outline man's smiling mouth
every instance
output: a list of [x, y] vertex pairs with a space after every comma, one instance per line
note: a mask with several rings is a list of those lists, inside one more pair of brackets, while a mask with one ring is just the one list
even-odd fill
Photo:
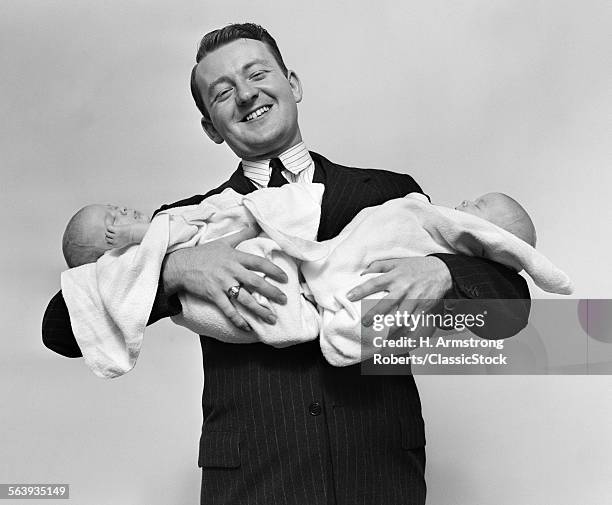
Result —
[[251, 121], [261, 116], [267, 112], [271, 109], [271, 106], [267, 105], [265, 105], [248, 114], [243, 120], [243, 122], [246, 122]]

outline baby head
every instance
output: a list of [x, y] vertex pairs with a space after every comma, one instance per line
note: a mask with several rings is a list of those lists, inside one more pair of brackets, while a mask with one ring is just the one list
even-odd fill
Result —
[[67, 264], [70, 268], [94, 262], [112, 247], [106, 240], [106, 230], [109, 225], [120, 225], [136, 223], [149, 222], [149, 218], [143, 213], [130, 208], [111, 205], [94, 204], [82, 208], [72, 217], [68, 223], [63, 236], [62, 245], [63, 254]]
[[532, 221], [529, 215], [521, 205], [509, 196], [502, 193], [488, 193], [479, 197], [473, 201], [464, 200], [459, 206], [455, 207], [456, 210], [468, 213], [482, 218], [506, 230], [526, 242], [534, 248], [536, 244], [536, 232]]

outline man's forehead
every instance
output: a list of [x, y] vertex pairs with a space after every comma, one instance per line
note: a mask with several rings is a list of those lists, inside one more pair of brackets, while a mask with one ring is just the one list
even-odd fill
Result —
[[272, 53], [267, 45], [261, 41], [250, 39], [239, 39], [228, 43], [206, 54], [198, 64], [196, 68], [196, 77], [203, 85], [209, 85], [219, 78], [228, 77], [235, 73], [238, 73], [250, 64], [263, 63], [273, 65], [278, 65]]

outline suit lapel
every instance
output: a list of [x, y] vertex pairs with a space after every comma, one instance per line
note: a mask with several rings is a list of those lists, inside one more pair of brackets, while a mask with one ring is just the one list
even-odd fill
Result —
[[372, 189], [368, 183], [371, 179], [367, 171], [342, 166], [333, 163], [317, 153], [310, 152], [315, 164], [315, 174], [312, 182], [322, 182], [325, 186], [322, 202], [321, 217], [317, 240], [326, 240], [335, 236], [348, 224], [359, 211], [365, 207], [372, 205]]
[[255, 185], [244, 175], [242, 164], [240, 163], [236, 171], [233, 173], [228, 181], [228, 187], [230, 187], [239, 193], [244, 195], [249, 193], [257, 189]]

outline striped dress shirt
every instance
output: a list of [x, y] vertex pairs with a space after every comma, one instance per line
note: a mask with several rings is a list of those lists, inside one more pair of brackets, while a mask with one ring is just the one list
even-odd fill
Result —
[[[300, 142], [278, 156], [285, 168], [281, 173], [290, 183], [297, 182], [304, 182], [309, 183], [313, 181], [313, 178], [315, 166], [312, 158], [304, 143]], [[244, 175], [259, 189], [267, 186], [271, 176], [270, 159], [254, 161], [242, 159], [242, 166]]]

